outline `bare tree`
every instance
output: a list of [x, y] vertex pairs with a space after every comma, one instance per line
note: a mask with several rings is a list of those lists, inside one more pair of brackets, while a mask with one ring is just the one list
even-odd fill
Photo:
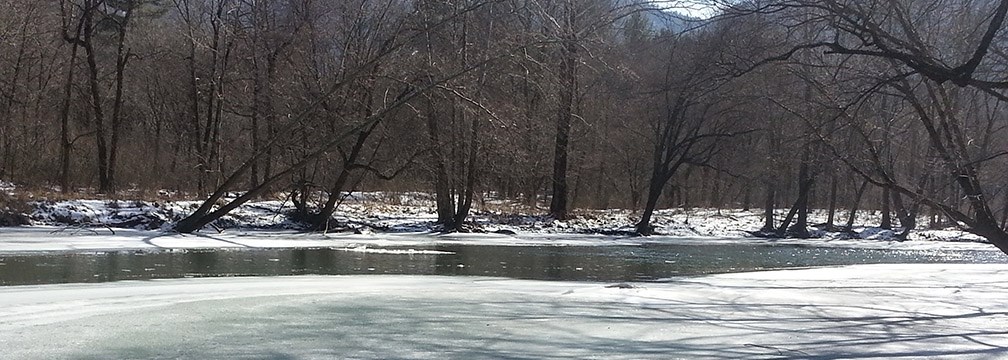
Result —
[[[863, 64], [888, 71], [888, 77], [880, 80], [881, 84], [897, 90], [916, 113], [917, 123], [925, 132], [930, 146], [949, 176], [963, 193], [969, 208], [963, 211], [956, 205], [928, 195], [914, 183], [898, 179], [887, 168], [879, 148], [868, 148], [871, 161], [864, 165], [851, 163], [853, 169], [873, 183], [942, 211], [969, 231], [984, 237], [1004, 252], [1008, 252], [1008, 232], [998, 223], [983, 171], [1004, 154], [976, 152], [976, 143], [970, 140], [984, 137], [963, 121], [964, 114], [956, 109], [954, 93], [961, 89], [971, 89], [1000, 101], [1008, 100], [1003, 91], [1008, 83], [996, 69], [1004, 61], [1001, 34], [1008, 8], [1008, 1], [994, 1], [982, 3], [936, 0], [925, 4], [907, 1], [874, 1], [851, 3], [847, 2], [798, 0], [794, 1], [771, 1], [743, 7], [736, 6], [731, 15], [762, 13], [792, 20], [783, 25], [814, 26], [824, 30], [809, 38], [791, 39], [799, 43], [789, 50], [764, 61], [782, 60], [808, 49], [819, 49], [830, 55], [866, 58]], [[943, 40], [953, 37], [964, 41], [951, 44]]]
[[[218, 207], [217, 203], [229, 191], [240, 183], [240, 178], [247, 175], [255, 164], [270, 156], [274, 149], [291, 141], [285, 134], [275, 133], [253, 154], [245, 159], [201, 205], [195, 212], [176, 224], [175, 229], [180, 232], [193, 232], [214, 221], [244, 203], [266, 192], [273, 186], [321, 158], [356, 135], [366, 131], [419, 97], [444, 86], [445, 84], [486, 65], [490, 60], [476, 62], [466, 67], [439, 77], [427, 79], [421, 83], [412, 84], [388, 79], [373, 71], [380, 64], [405, 54], [409, 44], [422, 37], [426, 29], [408, 29], [406, 12], [399, 4], [375, 4], [367, 10], [381, 13], [388, 22], [382, 27], [382, 31], [369, 39], [375, 47], [373, 51], [365, 54], [363, 59], [344, 70], [345, 74], [326, 87], [323, 93], [314, 95], [311, 102], [304, 105], [300, 112], [273, 126], [290, 130], [306, 125], [306, 120], [319, 110], [323, 102], [358, 81], [368, 82], [381, 80], [390, 81], [399, 89], [396, 96], [383, 97], [381, 103], [372, 104], [368, 111], [338, 127], [310, 150], [302, 153], [277, 172], [272, 172], [255, 186], [251, 187], [240, 196]], [[487, 2], [480, 2], [462, 9], [452, 16], [460, 16], [481, 6]], [[386, 94], [392, 93], [391, 86]]]
[[751, 130], [739, 128], [732, 115], [735, 105], [728, 102], [730, 96], [726, 88], [732, 78], [730, 73], [711, 65], [721, 58], [727, 46], [725, 34], [714, 29], [701, 35], [685, 36], [668, 40], [669, 47], [662, 49], [667, 59], [652, 96], [649, 100], [654, 107], [649, 125], [653, 135], [652, 168], [646, 200], [640, 220], [635, 227], [639, 234], [648, 235], [652, 233], [650, 222], [659, 198], [668, 182], [682, 169], [689, 166], [708, 167], [722, 148], [718, 143]]

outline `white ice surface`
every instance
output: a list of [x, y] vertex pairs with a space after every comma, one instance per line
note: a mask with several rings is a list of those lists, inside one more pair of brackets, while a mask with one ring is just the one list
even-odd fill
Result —
[[797, 244], [813, 246], [933, 250], [945, 249], [998, 251], [994, 246], [985, 243], [915, 240], [901, 242], [888, 240], [856, 239], [767, 239], [759, 238], [658, 236], [644, 237], [568, 234], [525, 233], [516, 235], [463, 233], [443, 234], [424, 232], [409, 233], [329, 234], [263, 230], [229, 230], [222, 233], [205, 232], [193, 234], [185, 234], [129, 229], [115, 229], [114, 234], [106, 228], [73, 229], [39, 226], [0, 228], [0, 253], [51, 251], [149, 250], [164, 249], [229, 248], [285, 248], [318, 247], [356, 248], [427, 246], [460, 244], [510, 246], [555, 245], [562, 246], [592, 246], [635, 245], [646, 243], [699, 245], [733, 243], [758, 244]]
[[320, 276], [182, 279], [86, 284], [0, 287], [0, 354], [7, 359], [187, 359], [480, 358], [542, 359], [547, 358], [685, 358], [768, 359], [791, 358], [936, 358], [981, 359], [1008, 358], [1008, 265], [862, 265], [845, 267], [716, 275], [634, 285], [632, 289], [606, 288], [604, 284], [515, 280], [473, 277], [399, 276]]

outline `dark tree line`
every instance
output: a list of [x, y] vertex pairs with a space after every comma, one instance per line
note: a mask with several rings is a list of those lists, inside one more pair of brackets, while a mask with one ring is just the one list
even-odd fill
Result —
[[195, 231], [248, 200], [282, 192], [295, 202], [298, 218], [324, 231], [345, 193], [357, 189], [420, 190], [434, 194], [438, 221], [446, 232], [460, 229], [481, 198], [491, 193], [541, 207], [541, 212], [563, 220], [575, 207], [640, 209], [636, 232], [649, 235], [654, 210], [669, 207], [764, 208], [763, 236], [809, 236], [809, 209], [826, 209], [828, 229], [851, 230], [858, 209], [882, 212], [882, 227], [901, 228], [904, 237], [912, 227], [958, 225], [1008, 251], [1008, 181], [1005, 177], [1006, 36], [1003, 31], [1008, 1], [929, 0], [913, 1], [755, 0], [705, 3], [720, 9], [703, 21], [659, 10], [669, 3], [625, 0], [359, 0], [332, 2], [310, 0], [63, 0], [56, 2], [1, 0], [0, 31], [0, 178], [24, 185], [111, 194], [128, 190], [170, 188], [207, 199], [177, 230]]

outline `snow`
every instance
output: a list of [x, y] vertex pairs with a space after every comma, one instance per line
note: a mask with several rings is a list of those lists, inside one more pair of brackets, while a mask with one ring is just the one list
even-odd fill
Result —
[[[816, 239], [758, 239], [749, 233], [763, 226], [762, 211], [703, 209], [666, 209], [655, 211], [653, 224], [660, 235], [645, 238], [629, 236], [639, 215], [629, 210], [575, 210], [571, 219], [562, 221], [534, 214], [539, 210], [504, 199], [488, 198], [481, 200], [470, 218], [471, 233], [442, 235], [437, 232], [432, 198], [428, 193], [354, 192], [347, 195], [333, 216], [341, 226], [326, 234], [298, 232], [304, 227], [288, 218], [294, 207], [281, 193], [277, 200], [265, 200], [245, 204], [195, 235], [170, 233], [171, 224], [195, 210], [199, 203], [194, 201], [171, 201], [167, 192], [164, 201], [116, 200], [95, 200], [35, 201], [32, 216], [33, 226], [17, 228], [0, 228], [0, 253], [31, 251], [83, 251], [145, 249], [336, 247], [341, 248], [404, 246], [428, 246], [444, 244], [509, 245], [637, 245], [646, 243], [695, 244], [717, 244], [729, 242], [766, 243], [865, 248], [995, 250], [980, 238], [957, 229], [915, 230], [905, 242], [898, 241], [894, 232], [867, 225], [880, 223], [879, 213], [859, 211], [853, 234], [815, 230]], [[824, 223], [826, 212], [819, 210], [810, 213], [811, 223]], [[841, 210], [836, 218], [846, 220], [847, 214]], [[782, 209], [777, 216], [781, 218], [786, 210]]]
[[[362, 358], [756, 358], [1008, 358], [1008, 298], [1008, 264], [868, 265], [671, 278], [661, 282], [618, 284], [537, 281], [479, 277], [406, 276], [321, 276], [205, 278], [0, 287], [0, 357], [18, 359], [84, 358], [254, 358], [297, 359]], [[500, 199], [488, 199], [472, 217], [473, 233], [436, 233], [432, 201], [427, 193], [351, 193], [334, 216], [345, 226], [341, 232], [305, 233], [287, 217], [293, 206], [282, 199], [246, 204], [214, 224], [223, 232], [208, 228], [192, 235], [169, 232], [170, 225], [199, 205], [191, 201], [70, 200], [37, 202], [32, 226], [0, 228], [0, 254], [59, 251], [152, 250], [215, 248], [328, 248], [351, 252], [391, 254], [451, 254], [429, 248], [441, 245], [550, 246], [605, 246], [653, 244], [705, 245], [742, 243], [917, 250], [999, 250], [957, 229], [916, 230], [907, 241], [896, 241], [894, 232], [865, 225], [878, 224], [878, 213], [860, 212], [854, 234], [817, 231], [818, 239], [769, 239], [752, 237], [748, 231], [760, 229], [763, 220], [760, 211], [701, 209], [668, 209], [655, 212], [654, 224], [661, 235], [646, 237], [625, 236], [639, 215], [627, 210], [577, 210], [571, 220], [557, 221]], [[823, 221], [825, 213], [811, 213], [812, 223]]]
[[5, 194], [13, 196], [15, 194], [13, 193], [16, 189], [16, 186], [12, 183], [6, 181], [0, 180], [0, 192], [7, 193]]
[[[108, 227], [153, 229], [170, 227], [170, 222], [179, 220], [200, 206], [197, 201], [87, 200], [41, 201], [33, 202], [36, 210], [30, 215], [35, 225]], [[476, 230], [489, 232], [500, 231], [523, 233], [630, 233], [639, 216], [637, 212], [621, 209], [591, 210], [576, 209], [569, 220], [559, 221], [539, 214], [542, 210], [504, 199], [488, 198], [479, 202], [468, 220]], [[347, 194], [334, 215], [334, 219], [350, 228], [362, 231], [372, 230], [398, 232], [430, 230], [436, 217], [431, 196], [423, 193], [355, 192]], [[763, 226], [763, 211], [733, 209], [678, 208], [656, 210], [652, 223], [658, 233], [675, 236], [745, 237]], [[267, 200], [245, 203], [215, 223], [218, 228], [298, 229], [302, 226], [290, 220], [287, 215], [295, 209], [285, 194], [279, 194], [277, 200]], [[865, 226], [881, 222], [878, 212], [860, 211], [856, 219], [853, 237], [892, 238], [892, 232]], [[961, 231], [923, 230], [916, 233], [931, 234], [930, 239], [957, 238], [971, 240], [980, 240]], [[813, 210], [810, 214], [810, 223], [825, 222], [825, 210]], [[819, 235], [832, 238], [853, 236], [849, 234], [819, 231]], [[836, 219], [846, 219], [848, 213], [839, 210]], [[788, 209], [780, 209], [775, 216], [780, 220]], [[917, 223], [927, 223], [923, 216]], [[232, 193], [228, 199], [240, 195]]]
[[456, 253], [448, 251], [428, 250], [406, 249], [404, 250], [394, 249], [369, 248], [365, 245], [360, 245], [353, 247], [342, 248], [338, 250], [359, 253], [389, 254], [421, 255], [452, 255]]
[[434, 232], [374, 233], [357, 234], [347, 233], [308, 233], [291, 230], [229, 230], [222, 233], [209, 233], [183, 234], [153, 230], [90, 228], [71, 228], [40, 226], [0, 228], [0, 254], [11, 253], [59, 251], [97, 251], [229, 248], [334, 248], [373, 252], [380, 251], [410, 251], [406, 250], [382, 250], [377, 248], [427, 247], [443, 245], [542, 246], [635, 246], [645, 244], [701, 245], [724, 244], [778, 244], [850, 248], [917, 250], [972, 250], [999, 251], [994, 247], [986, 243], [935, 241], [904, 241], [861, 239], [779, 239], [659, 236], [644, 237], [570, 234], [528, 233], [513, 235], [486, 233], [462, 233], [442, 234]]
[[738, 358], [761, 359], [796, 358], [933, 358], [986, 359], [1008, 356], [1008, 298], [1008, 265], [929, 264], [925, 265], [871, 265], [674, 278], [662, 283], [632, 283], [622, 288], [600, 283], [554, 282], [473, 277], [401, 276], [319, 276], [181, 279], [85, 284], [0, 287], [0, 352], [13, 359], [98, 358], [137, 359], [197, 358], [316, 359], [343, 358], [576, 358], [638, 359], [649, 358]]

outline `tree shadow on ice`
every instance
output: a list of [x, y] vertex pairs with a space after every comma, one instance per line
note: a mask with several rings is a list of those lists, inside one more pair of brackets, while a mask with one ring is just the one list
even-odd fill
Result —
[[[949, 301], [905, 301], [927, 290], [912, 287], [889, 289], [870, 288], [836, 290], [837, 302], [806, 297], [802, 290], [815, 287], [786, 287], [750, 284], [751, 289], [717, 297], [689, 295], [691, 291], [704, 291], [703, 283], [685, 281], [681, 284], [687, 291], [658, 296], [635, 296], [634, 289], [605, 291], [600, 299], [596, 290], [570, 294], [508, 294], [472, 302], [450, 294], [411, 294], [291, 298], [258, 298], [235, 316], [218, 315], [209, 304], [203, 315], [184, 312], [168, 317], [180, 323], [207, 322], [200, 335], [179, 340], [176, 346], [186, 346], [186, 355], [202, 358], [468, 358], [523, 359], [566, 358], [657, 358], [838, 359], [912, 357], [1008, 357], [1008, 312], [990, 312], [984, 308], [1005, 308], [1007, 304], [993, 295], [981, 305]], [[115, 358], [144, 349], [143, 341], [129, 348], [98, 350], [98, 357]], [[961, 296], [978, 297], [990, 286], [967, 287]], [[156, 359], [159, 333], [153, 333], [148, 350]], [[871, 301], [853, 302], [848, 299], [875, 298]]]

